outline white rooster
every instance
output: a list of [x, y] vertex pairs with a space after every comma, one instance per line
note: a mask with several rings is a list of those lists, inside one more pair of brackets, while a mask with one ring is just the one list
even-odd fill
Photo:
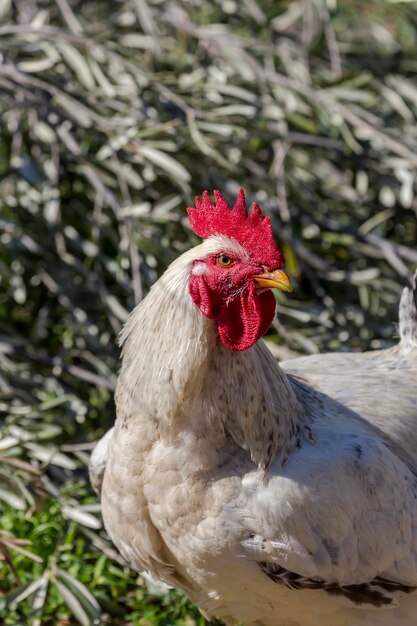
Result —
[[176, 259], [131, 315], [122, 333], [123, 359], [116, 392], [117, 418], [115, 427], [99, 442], [91, 458], [91, 479], [101, 495], [104, 524], [111, 538], [130, 565], [184, 591], [206, 615], [219, 617], [228, 625], [242, 622], [248, 626], [411, 626], [417, 625], [417, 338], [416, 289], [404, 291], [400, 311], [400, 343], [394, 349], [355, 355], [340, 354], [306, 357], [278, 365], [261, 339], [275, 316], [275, 300], [270, 288], [289, 290], [290, 281], [282, 269], [284, 259], [273, 238], [270, 222], [256, 205], [249, 216], [242, 190], [232, 210], [219, 192], [214, 205], [206, 191], [188, 212], [193, 231], [205, 241]]

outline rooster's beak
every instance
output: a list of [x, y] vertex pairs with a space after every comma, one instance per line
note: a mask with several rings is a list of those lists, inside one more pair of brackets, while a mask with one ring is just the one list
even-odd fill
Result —
[[270, 273], [259, 274], [261, 275], [254, 276], [254, 280], [257, 287], [270, 289], [275, 288], [283, 291], [290, 292], [292, 291], [292, 287], [290, 279], [286, 273], [282, 270], [278, 270]]

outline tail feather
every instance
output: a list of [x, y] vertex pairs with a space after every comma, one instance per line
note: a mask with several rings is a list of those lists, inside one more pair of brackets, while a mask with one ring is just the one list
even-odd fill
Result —
[[407, 352], [413, 349], [417, 348], [417, 271], [416, 271], [413, 278], [413, 284], [412, 289], [408, 288], [404, 288], [401, 298], [399, 310], [399, 321], [400, 343], [402, 350]]
[[113, 434], [114, 428], [111, 428], [97, 443], [92, 452], [89, 462], [89, 473], [91, 485], [98, 496], [101, 497], [101, 489], [108, 456], [108, 451], [111, 440]]

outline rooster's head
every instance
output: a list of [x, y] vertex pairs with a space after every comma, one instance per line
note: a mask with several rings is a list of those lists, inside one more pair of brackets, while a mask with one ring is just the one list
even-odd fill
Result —
[[194, 302], [205, 316], [216, 320], [220, 339], [227, 348], [239, 351], [249, 349], [267, 330], [274, 319], [276, 302], [270, 288], [290, 291], [291, 286], [289, 278], [282, 270], [285, 260], [273, 237], [272, 229], [269, 217], [263, 215], [259, 207], [255, 202], [252, 214], [248, 215], [243, 189], [241, 189], [233, 210], [218, 191], [214, 192], [215, 204], [213, 204], [207, 192], [203, 192], [202, 199], [196, 198], [194, 207], [188, 209], [188, 215], [193, 230], [198, 236], [212, 241], [207, 254], [193, 261], [189, 282], [189, 291]]

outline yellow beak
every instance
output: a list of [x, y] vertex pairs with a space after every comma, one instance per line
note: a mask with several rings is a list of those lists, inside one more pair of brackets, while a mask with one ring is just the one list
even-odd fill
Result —
[[274, 288], [287, 292], [291, 292], [292, 290], [291, 280], [285, 272], [281, 270], [276, 271], [255, 276], [254, 280], [257, 286], [257, 287], [273, 289]]

